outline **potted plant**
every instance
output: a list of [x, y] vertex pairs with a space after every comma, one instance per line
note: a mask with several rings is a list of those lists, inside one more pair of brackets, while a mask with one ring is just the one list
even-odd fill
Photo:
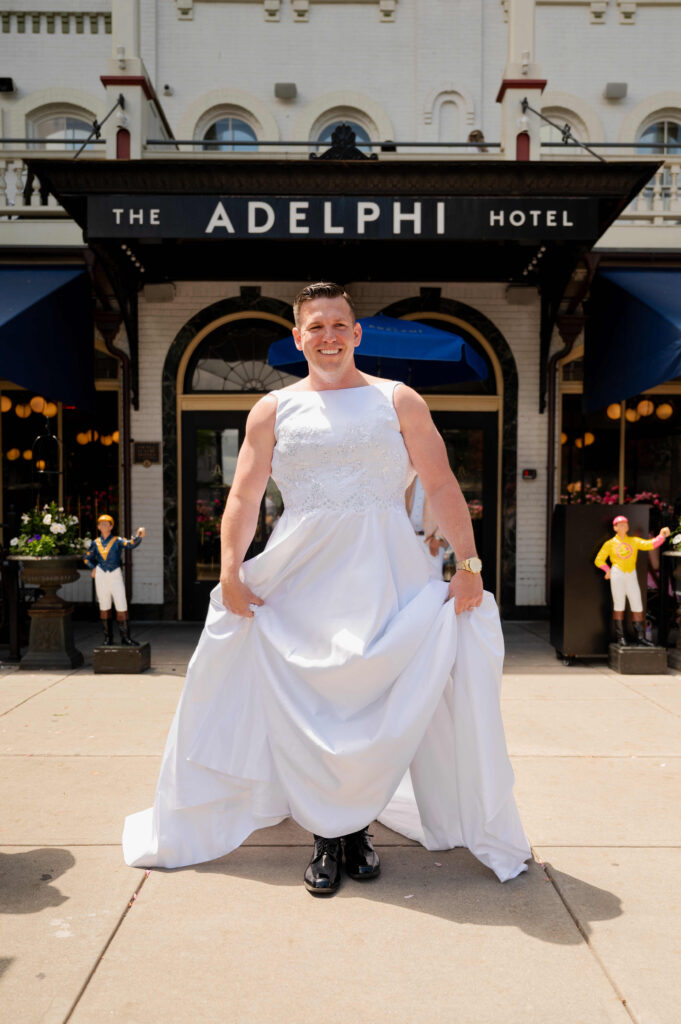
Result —
[[83, 655], [74, 647], [71, 617], [73, 606], [57, 596], [57, 588], [78, 578], [78, 571], [83, 565], [83, 557], [91, 543], [90, 537], [80, 537], [78, 517], [65, 512], [63, 508], [54, 502], [22, 514], [20, 534], [10, 540], [10, 559], [20, 561], [25, 583], [40, 587], [44, 594], [30, 609], [31, 624], [28, 651], [21, 660], [20, 667], [24, 669], [48, 668], [57, 669], [74, 667], [82, 663]]

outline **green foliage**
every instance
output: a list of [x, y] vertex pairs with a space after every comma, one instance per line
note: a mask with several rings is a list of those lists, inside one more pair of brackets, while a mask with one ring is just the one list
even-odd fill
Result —
[[88, 534], [85, 538], [80, 537], [78, 516], [66, 514], [54, 501], [40, 508], [35, 508], [21, 515], [21, 529], [18, 536], [10, 540], [10, 554], [43, 557], [84, 554], [92, 542]]

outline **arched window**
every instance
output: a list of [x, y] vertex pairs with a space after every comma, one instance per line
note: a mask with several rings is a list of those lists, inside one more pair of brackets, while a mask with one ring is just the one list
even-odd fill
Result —
[[[91, 134], [94, 115], [89, 112], [75, 108], [51, 108], [31, 116], [28, 125], [28, 136], [37, 140], [49, 140], [52, 144], [48, 146], [37, 142], [34, 147], [51, 151], [61, 148], [53, 143], [62, 142], [64, 149], [78, 149], [84, 140]], [[86, 148], [92, 149], [92, 142]]]
[[202, 149], [209, 151], [234, 151], [240, 153], [258, 151], [257, 135], [251, 125], [241, 117], [226, 114], [213, 121], [203, 133], [202, 140], [212, 145], [203, 145]]
[[640, 135], [638, 141], [639, 143], [654, 144], [638, 148], [638, 152], [645, 155], [651, 155], [657, 153], [664, 155], [678, 155], [681, 151], [681, 122], [666, 119], [656, 121], [645, 128]]
[[267, 361], [269, 346], [274, 342], [290, 334], [290, 330], [278, 322], [258, 317], [243, 317], [220, 324], [203, 339], [192, 354], [185, 376], [184, 392], [265, 392], [277, 389], [299, 380], [269, 365]]
[[[681, 113], [679, 121], [668, 118], [653, 121], [644, 127], [639, 136], [638, 141], [637, 152], [643, 155], [650, 156], [658, 154], [667, 160], [681, 153]], [[673, 188], [678, 196], [678, 182], [672, 182], [672, 169], [668, 164], [659, 170], [643, 192], [647, 199], [652, 203], [658, 194], [661, 198], [663, 209], [669, 209]], [[639, 145], [642, 143], [650, 144], [645, 146]]]

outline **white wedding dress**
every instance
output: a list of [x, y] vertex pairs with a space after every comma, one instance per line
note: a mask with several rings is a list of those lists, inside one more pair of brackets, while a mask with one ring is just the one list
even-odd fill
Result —
[[481, 608], [456, 616], [446, 583], [434, 578], [423, 545], [415, 535], [404, 507], [404, 492], [412, 473], [393, 403], [394, 383], [388, 381], [353, 389], [278, 392], [272, 473], [286, 506], [264, 552], [243, 564], [242, 577], [264, 601], [251, 619], [236, 617], [222, 606], [219, 586], [212, 591], [205, 628], [189, 666], [186, 682], [167, 741], [154, 807], [126, 818], [122, 843], [128, 865], [178, 867], [219, 857], [237, 848], [253, 830], [276, 824], [289, 815], [310, 832], [331, 837], [357, 832], [375, 819], [434, 850], [466, 846], [503, 881], [522, 873], [531, 854], [512, 795], [513, 781], [499, 707], [503, 641], [494, 597], [486, 592]]

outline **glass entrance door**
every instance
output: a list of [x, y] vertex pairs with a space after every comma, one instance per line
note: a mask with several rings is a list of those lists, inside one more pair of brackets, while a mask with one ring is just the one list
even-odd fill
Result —
[[[457, 478], [467, 502], [472, 520], [478, 554], [483, 562], [483, 578], [485, 589], [496, 593], [497, 528], [498, 415], [494, 413], [434, 411], [432, 415], [435, 423], [445, 442], [450, 465]], [[450, 555], [445, 565], [445, 576], [451, 576], [453, 569], [453, 559]]]
[[[184, 412], [182, 423], [182, 564], [183, 618], [187, 620], [201, 620], [205, 617], [210, 592], [219, 581], [220, 565], [220, 528], [222, 515], [234, 476], [237, 456], [244, 437], [247, 411]], [[283, 505], [276, 485], [270, 479], [262, 504], [254, 538], [245, 557], [252, 557], [263, 549], [281, 513]]]

